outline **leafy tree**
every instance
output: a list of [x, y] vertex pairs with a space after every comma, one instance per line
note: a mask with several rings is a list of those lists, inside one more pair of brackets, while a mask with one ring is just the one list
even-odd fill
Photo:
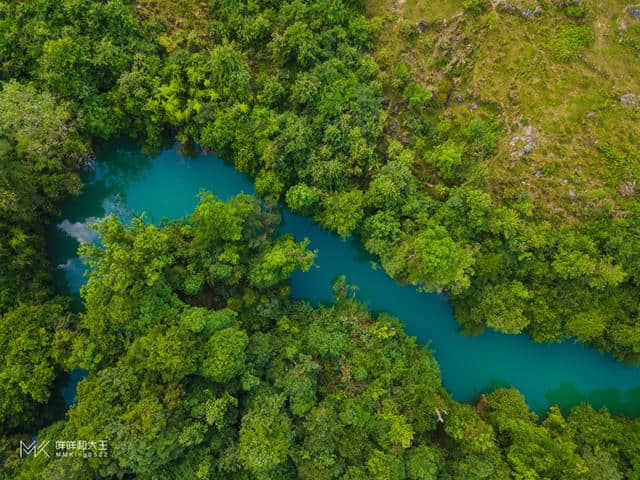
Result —
[[407, 202], [408, 199], [415, 195], [416, 189], [415, 181], [410, 169], [411, 164], [408, 161], [404, 160], [394, 160], [386, 164], [380, 171], [379, 175], [373, 179], [365, 195], [365, 200], [368, 205], [383, 209], [389, 209], [398, 208]]
[[320, 221], [328, 228], [334, 230], [343, 237], [347, 236], [356, 229], [364, 214], [363, 207], [363, 196], [360, 190], [352, 190], [347, 192], [337, 193], [328, 196], [323, 199], [324, 212], [319, 215]]
[[[290, 237], [275, 237], [279, 215], [268, 207], [282, 194], [292, 210], [313, 217], [341, 235], [358, 234], [388, 272], [401, 281], [450, 293], [461, 321], [474, 330], [486, 325], [512, 334], [525, 329], [536, 341], [556, 341], [573, 335], [632, 363], [640, 359], [637, 291], [640, 262], [640, 217], [631, 182], [634, 151], [623, 146], [598, 148], [607, 161], [604, 178], [621, 190], [610, 199], [588, 198], [582, 215], [573, 215], [581, 196], [562, 212], [541, 212], [519, 177], [494, 175], [506, 142], [500, 141], [499, 106], [481, 102], [473, 114], [456, 106], [466, 63], [444, 73], [438, 86], [424, 85], [406, 61], [396, 62], [380, 43], [387, 21], [365, 17], [362, 2], [334, 0], [279, 2], [138, 2], [82, 0], [33, 0], [0, 3], [0, 379], [1, 478], [307, 478], [312, 479], [474, 478], [581, 479], [638, 477], [639, 422], [578, 406], [566, 417], [554, 406], [538, 421], [517, 392], [500, 388], [471, 405], [454, 402], [442, 388], [435, 359], [404, 334], [399, 322], [385, 314], [372, 315], [346, 295], [350, 288], [339, 280], [335, 304], [314, 307], [288, 298], [287, 278], [295, 269], [309, 269], [314, 255]], [[80, 172], [90, 154], [89, 144], [127, 134], [156, 149], [168, 138], [196, 143], [234, 162], [235, 167], [255, 178], [257, 192], [267, 198], [265, 210], [252, 197], [240, 196], [224, 204], [206, 193], [190, 217], [158, 226], [147, 225], [143, 217], [126, 226], [112, 216], [98, 226], [102, 243], [81, 247], [92, 270], [83, 293], [85, 313], [69, 315], [66, 301], [53, 296], [44, 234], [60, 200], [80, 191]], [[56, 415], [56, 376], [80, 365], [90, 370], [67, 417], [37, 432], [38, 439], [105, 438], [111, 447], [108, 459], [16, 459], [14, 446]], [[570, 61], [593, 40], [586, 25], [560, 27], [545, 45], [556, 60]], [[567, 214], [572, 228], [557, 228]], [[447, 69], [436, 54], [433, 66]], [[512, 164], [516, 173], [528, 162]]]
[[238, 456], [239, 460], [248, 471], [258, 475], [269, 472], [285, 461], [290, 453], [293, 433], [291, 429], [291, 421], [283, 410], [283, 397], [266, 393], [258, 396], [253, 400], [249, 409], [243, 417], [242, 424], [239, 431]]
[[[0, 403], [0, 427], [7, 433], [21, 427], [33, 427], [43, 421], [42, 414], [38, 412], [46, 409], [46, 405], [51, 399], [51, 392], [56, 376], [60, 373], [59, 356], [64, 355], [65, 351], [57, 351], [54, 347], [54, 339], [56, 328], [66, 327], [70, 321], [65, 313], [66, 305], [62, 299], [55, 299], [45, 304], [21, 304], [0, 317], [0, 346], [3, 353], [0, 368], [2, 399]], [[48, 418], [49, 414], [45, 413], [44, 418]]]
[[286, 194], [286, 200], [287, 206], [296, 212], [303, 213], [312, 213], [319, 203], [321, 198], [321, 197], [318, 191], [309, 186], [304, 183], [300, 183], [290, 188]]
[[428, 226], [412, 238], [403, 238], [388, 260], [383, 260], [385, 267], [394, 275], [410, 283], [420, 285], [431, 290], [441, 290], [445, 288], [455, 292], [464, 290], [469, 284], [468, 274], [473, 261], [473, 257], [470, 251], [463, 248], [450, 238], [442, 226], [433, 224]]
[[459, 144], [450, 141], [439, 146], [434, 150], [429, 159], [430, 163], [437, 167], [440, 174], [445, 181], [451, 181], [455, 179], [459, 172], [460, 167], [463, 165], [463, 161], [464, 145]]
[[433, 93], [432, 91], [417, 83], [410, 83], [405, 89], [404, 93], [406, 98], [409, 105], [412, 109], [417, 110], [424, 109], [427, 105], [429, 101], [433, 98]]
[[439, 471], [443, 468], [444, 464], [443, 453], [436, 448], [425, 445], [421, 445], [407, 451], [406, 456], [407, 477], [411, 480], [427, 480], [437, 478]]
[[87, 150], [76, 129], [76, 125], [68, 105], [57, 101], [51, 94], [38, 92], [34, 87], [11, 81], [4, 84], [0, 93], [0, 143], [2, 150], [2, 168], [0, 172], [2, 208], [2, 216], [6, 219], [18, 219], [24, 222], [28, 220], [33, 208], [45, 213], [51, 212], [54, 202], [69, 194], [79, 193], [80, 181], [76, 170], [84, 163]]
[[[98, 226], [101, 243], [82, 247], [92, 267], [84, 294], [87, 310], [78, 329], [61, 317], [58, 325], [48, 325], [50, 315], [63, 315], [64, 305], [25, 306], [3, 317], [4, 339], [19, 338], [14, 345], [7, 341], [9, 362], [2, 374], [14, 397], [20, 386], [33, 403], [46, 400], [59, 358], [70, 348], [75, 352], [64, 366], [90, 365], [91, 374], [78, 385], [77, 403], [71, 407], [66, 418], [39, 432], [39, 439], [72, 438], [107, 439], [109, 456], [85, 458], [32, 457], [17, 465], [8, 457], [3, 468], [17, 478], [108, 478], [134, 476], [144, 478], [208, 478], [366, 478], [418, 480], [440, 478], [619, 478], [634, 475], [640, 424], [581, 406], [567, 418], [554, 406], [540, 424], [517, 390], [501, 388], [481, 397], [476, 406], [452, 401], [441, 385], [437, 364], [430, 353], [404, 334], [400, 322], [384, 313], [373, 315], [348, 295], [349, 287], [342, 278], [334, 285], [335, 303], [316, 307], [287, 297], [286, 281], [294, 268], [307, 268], [313, 258], [303, 243], [295, 243], [291, 237], [275, 237], [276, 217], [244, 194], [224, 203], [205, 193], [194, 212], [185, 219], [153, 227], [136, 218], [129, 226], [110, 216]], [[40, 324], [19, 333], [17, 317], [34, 315]], [[194, 276], [202, 279], [197, 290], [184, 285]], [[54, 346], [50, 353], [39, 348], [41, 344]]]
[[483, 296], [477, 307], [472, 309], [472, 316], [476, 317], [488, 326], [504, 333], [519, 333], [528, 325], [530, 321], [525, 313], [528, 300], [532, 297], [530, 293], [521, 282], [513, 282], [509, 284], [503, 284], [489, 287], [483, 292]]

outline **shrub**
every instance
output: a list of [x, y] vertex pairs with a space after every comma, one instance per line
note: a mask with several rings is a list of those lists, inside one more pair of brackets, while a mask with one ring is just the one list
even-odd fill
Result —
[[572, 4], [573, 5], [569, 5], [565, 8], [565, 12], [568, 17], [575, 19], [578, 19], [583, 18], [586, 12], [584, 5], [580, 5]]
[[399, 63], [395, 68], [393, 73], [392, 84], [394, 88], [401, 89], [405, 87], [409, 83], [411, 79], [411, 72], [409, 66], [405, 63]]
[[489, 3], [485, 0], [465, 0], [461, 3], [465, 11], [468, 11], [476, 13], [480, 13], [486, 11]]
[[270, 170], [262, 170], [255, 179], [255, 187], [258, 194], [262, 197], [272, 196], [278, 199], [284, 187], [284, 185], [276, 173]]
[[285, 198], [288, 207], [295, 212], [308, 214], [315, 208], [321, 199], [320, 193], [313, 188], [308, 186], [304, 183], [300, 183], [290, 188], [287, 192]]
[[464, 131], [466, 138], [470, 145], [470, 149], [473, 156], [481, 159], [487, 157], [493, 153], [496, 147], [498, 138], [497, 131], [498, 127], [491, 121], [486, 121], [479, 117], [475, 117], [469, 122]]
[[412, 82], [405, 89], [404, 94], [407, 101], [409, 105], [412, 109], [419, 109], [424, 108], [427, 104], [433, 97], [433, 92], [418, 83]]
[[592, 44], [593, 38], [589, 29], [586, 25], [572, 25], [561, 27], [547, 42], [547, 46], [554, 60], [563, 63], [570, 61], [576, 57], [586, 48]]
[[447, 142], [439, 146], [429, 155], [428, 160], [429, 162], [437, 167], [443, 179], [450, 181], [456, 178], [457, 174], [457, 171], [463, 162], [464, 145], [459, 144], [452, 141], [447, 141]]

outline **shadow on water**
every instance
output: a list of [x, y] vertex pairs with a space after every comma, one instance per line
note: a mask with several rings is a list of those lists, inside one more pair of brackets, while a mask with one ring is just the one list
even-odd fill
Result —
[[78, 369], [68, 373], [61, 373], [55, 379], [51, 391], [51, 395], [46, 403], [38, 407], [34, 423], [30, 425], [28, 430], [31, 435], [35, 436], [39, 430], [55, 422], [64, 418], [70, 405], [75, 401], [75, 394], [78, 381], [86, 375], [86, 372]]
[[[540, 415], [544, 413], [550, 405], [557, 405], [565, 415], [569, 413], [572, 407], [585, 403], [590, 404], [596, 411], [606, 407], [610, 412], [617, 413], [623, 412], [629, 417], [640, 417], [640, 387], [623, 391], [614, 387], [597, 389], [592, 390], [585, 393], [581, 391], [573, 384], [569, 382], [565, 382], [545, 393], [545, 402], [526, 400], [531, 409]], [[473, 400], [477, 400], [480, 394], [492, 391], [498, 388], [507, 388], [511, 386], [508, 381], [495, 379], [489, 382], [483, 388], [476, 391]]]
[[89, 372], [83, 369], [78, 368], [73, 370], [66, 375], [62, 384], [59, 391], [63, 398], [66, 405], [70, 406], [75, 403], [77, 386], [78, 382], [87, 376]]
[[585, 394], [583, 393], [571, 383], [564, 383], [556, 389], [549, 390], [546, 395], [547, 401], [551, 404], [558, 405], [565, 414], [575, 405], [583, 403], [590, 403], [596, 410], [606, 407], [613, 412], [625, 412], [628, 416], [635, 417], [640, 416], [640, 387], [623, 391], [616, 388], [605, 388], [592, 390]]
[[[549, 404], [557, 404], [565, 409], [584, 401], [592, 402], [596, 408], [607, 406], [612, 412], [640, 416], [640, 368], [624, 365], [586, 346], [570, 341], [554, 344], [536, 344], [524, 335], [506, 335], [488, 330], [474, 336], [462, 335], [446, 296], [419, 292], [412, 286], [398, 284], [378, 266], [375, 258], [363, 250], [359, 237], [343, 239], [317, 225], [310, 219], [283, 209], [280, 233], [291, 233], [298, 240], [310, 238], [310, 249], [318, 251], [316, 267], [307, 272], [294, 272], [291, 279], [293, 298], [307, 299], [316, 304], [332, 301], [332, 280], [345, 273], [347, 282], [356, 286], [355, 297], [375, 312], [386, 311], [402, 320], [408, 334], [414, 336], [421, 345], [427, 345], [439, 363], [444, 386], [459, 401], [472, 401], [489, 386], [513, 386], [521, 391], [532, 408], [541, 413]], [[76, 293], [85, 281], [82, 265], [76, 254], [79, 242], [92, 240], [88, 225], [111, 211], [126, 218], [125, 211], [146, 212], [147, 221], [158, 223], [164, 218], [175, 219], [187, 214], [196, 206], [198, 191], [209, 190], [224, 201], [239, 193], [254, 193], [253, 184], [229, 164], [212, 155], [200, 154], [185, 156], [174, 147], [153, 156], [144, 156], [131, 145], [121, 143], [106, 147], [96, 161], [95, 176], [88, 181], [81, 196], [63, 207], [64, 215], [51, 230], [51, 259], [59, 266], [58, 277], [60, 288]]]

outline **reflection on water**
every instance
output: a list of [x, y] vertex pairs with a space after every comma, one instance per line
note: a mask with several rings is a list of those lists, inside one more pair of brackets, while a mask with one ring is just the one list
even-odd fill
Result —
[[[550, 404], [558, 404], [564, 409], [587, 400], [596, 407], [607, 406], [611, 411], [640, 416], [640, 368], [620, 364], [611, 357], [572, 341], [555, 344], [535, 344], [525, 335], [505, 335], [488, 330], [476, 336], [461, 336], [446, 296], [422, 293], [410, 286], [398, 284], [381, 269], [372, 268], [373, 258], [361, 249], [357, 237], [344, 240], [313, 223], [308, 219], [284, 210], [281, 231], [291, 233], [299, 240], [309, 237], [311, 249], [318, 250], [317, 267], [306, 273], [296, 271], [292, 277], [292, 294], [298, 298], [307, 298], [314, 302], [331, 301], [331, 283], [339, 274], [345, 274], [349, 282], [357, 286], [356, 297], [374, 311], [387, 311], [403, 320], [408, 333], [432, 350], [440, 365], [444, 386], [459, 400], [472, 400], [489, 386], [516, 386], [524, 395], [529, 405], [540, 412]], [[63, 216], [51, 232], [51, 256], [58, 268], [58, 283], [61, 288], [76, 293], [84, 282], [82, 262], [77, 257], [78, 242], [94, 240], [90, 225], [111, 212], [127, 219], [145, 212], [147, 220], [155, 223], [184, 216], [196, 205], [198, 192], [205, 188], [224, 200], [240, 192], [254, 193], [252, 183], [223, 161], [211, 155], [184, 156], [174, 148], [152, 157], [145, 157], [128, 144], [107, 148], [101, 155], [81, 196], [63, 207]], [[76, 295], [76, 308], [82, 308]]]
[[557, 404], [565, 413], [574, 405], [585, 402], [591, 404], [596, 410], [606, 405], [611, 411], [618, 412], [624, 412], [630, 416], [636, 417], [640, 416], [640, 387], [630, 389], [624, 392], [614, 388], [605, 388], [592, 390], [584, 394], [571, 383], [563, 383], [558, 388], [549, 390], [546, 395], [547, 402], [550, 404]]

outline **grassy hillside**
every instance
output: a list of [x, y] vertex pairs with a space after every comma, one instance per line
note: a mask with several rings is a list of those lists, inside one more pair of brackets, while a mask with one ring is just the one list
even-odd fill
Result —
[[[598, 210], [606, 209], [616, 216], [625, 216], [635, 199], [640, 142], [640, 103], [629, 105], [640, 90], [640, 18], [629, 2], [614, 1], [552, 2], [465, 1], [401, 1], [369, 2], [368, 13], [381, 19], [388, 35], [380, 36], [379, 55], [390, 69], [398, 58], [409, 64], [414, 78], [447, 99], [441, 107], [441, 114], [467, 121], [484, 109], [496, 115], [501, 125], [497, 149], [488, 161], [488, 182], [493, 198], [502, 202], [524, 197], [531, 198], [535, 218], [544, 218], [559, 226], [573, 225]], [[428, 25], [422, 34], [420, 21]]]

